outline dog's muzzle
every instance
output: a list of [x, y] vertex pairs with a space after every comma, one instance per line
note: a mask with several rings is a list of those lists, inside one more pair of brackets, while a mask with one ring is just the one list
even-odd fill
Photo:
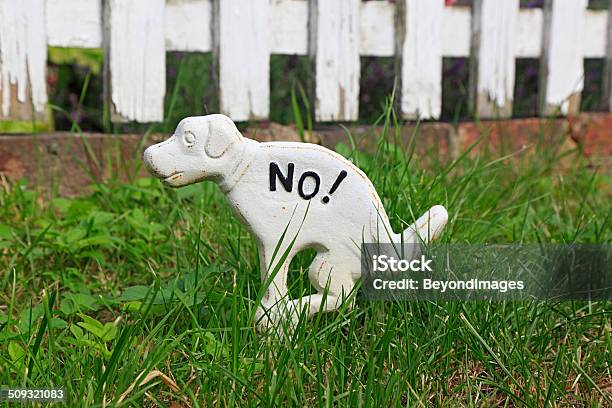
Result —
[[154, 168], [153, 166], [152, 157], [152, 153], [151, 146], [144, 151], [142, 159], [144, 163], [146, 169], [151, 173], [157, 175], [157, 173]]
[[154, 176], [168, 182], [182, 172], [177, 171], [173, 171], [172, 166], [164, 166], [163, 160], [159, 160], [163, 158], [155, 157], [156, 156], [164, 155], [164, 148], [167, 144], [167, 141], [148, 147], [143, 153], [143, 161], [147, 170]]

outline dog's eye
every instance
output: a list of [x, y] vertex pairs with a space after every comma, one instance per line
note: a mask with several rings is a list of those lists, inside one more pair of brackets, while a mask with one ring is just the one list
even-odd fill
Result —
[[195, 143], [196, 139], [196, 138], [194, 134], [188, 131], [184, 133], [184, 140], [186, 144], [191, 145]]

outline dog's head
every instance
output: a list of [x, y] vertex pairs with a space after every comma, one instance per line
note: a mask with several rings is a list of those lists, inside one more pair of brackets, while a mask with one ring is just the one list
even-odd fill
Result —
[[150, 172], [157, 177], [161, 178], [165, 184], [175, 187], [185, 186], [206, 179], [212, 179], [221, 178], [232, 169], [237, 159], [236, 155], [238, 151], [237, 146], [241, 143], [243, 138], [231, 119], [221, 114], [186, 118], [180, 122], [174, 134], [167, 140], [146, 149], [143, 155], [143, 161]]

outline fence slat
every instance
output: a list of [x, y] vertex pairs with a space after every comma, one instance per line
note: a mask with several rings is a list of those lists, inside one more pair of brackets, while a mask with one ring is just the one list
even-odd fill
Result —
[[165, 91], [165, 49], [163, 28], [165, 23], [163, 17], [165, 0], [107, 0], [105, 4], [105, 88], [106, 100], [111, 111], [111, 119], [116, 122], [127, 121], [147, 122], [162, 121]]
[[546, 0], [544, 6], [544, 23], [540, 70], [540, 113], [544, 115], [566, 114], [576, 114], [579, 110], [581, 92], [583, 88], [583, 53], [582, 37], [584, 17], [587, 4], [587, 0], [561, 1]]
[[44, 0], [25, 0], [21, 1], [5, 0], [0, 1], [0, 119], [31, 121], [34, 113], [35, 118], [42, 121], [46, 120], [45, 110], [47, 101], [46, 78], [46, 61], [47, 51], [44, 10]]
[[360, 0], [312, 0], [310, 4], [310, 40], [309, 45], [315, 73], [315, 113], [318, 121], [350, 121], [358, 118], [359, 104], [359, 89], [360, 69], [359, 48]]
[[398, 43], [398, 58], [401, 64], [401, 108], [402, 116], [407, 119], [436, 119], [440, 116], [442, 104], [442, 29], [440, 24], [444, 10], [444, 0], [402, 0], [399, 4], [396, 22], [396, 36]]
[[218, 73], [219, 105], [221, 112], [238, 121], [267, 118], [269, 111], [269, 61], [270, 57], [269, 44], [269, 0], [216, 0], [214, 4], [214, 23], [215, 27], [214, 42], [214, 47], [216, 66]]
[[474, 0], [472, 10], [472, 21], [470, 77], [470, 101], [473, 111], [481, 118], [504, 118], [511, 117], [515, 75], [515, 39], [516, 25], [519, 9], [519, 0], [505, 0], [501, 2], [494, 0]]

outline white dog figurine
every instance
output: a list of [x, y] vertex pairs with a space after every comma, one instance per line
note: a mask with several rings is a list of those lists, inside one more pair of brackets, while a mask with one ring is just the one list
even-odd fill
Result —
[[[219, 114], [186, 118], [180, 122], [173, 136], [164, 142], [148, 147], [142, 156], [147, 168], [169, 186], [180, 187], [204, 180], [211, 180], [218, 184], [231, 206], [256, 239], [260, 256], [262, 281], [267, 281], [270, 273], [276, 271], [257, 311], [258, 326], [265, 329], [288, 314], [294, 321], [304, 306], [309, 317], [319, 311], [331, 311], [338, 308], [360, 277], [360, 243], [365, 242], [427, 243], [439, 235], [447, 220], [447, 213], [443, 206], [435, 206], [402, 233], [403, 237], [391, 231], [389, 221], [378, 195], [369, 179], [360, 169], [337, 153], [315, 144], [288, 142], [261, 143], [243, 137], [230, 118]], [[304, 248], [314, 248], [317, 254], [309, 269], [309, 279], [319, 293], [294, 300], [287, 299], [287, 271], [292, 258]], [[276, 264], [288, 248], [288, 255], [279, 268]], [[285, 231], [285, 240], [279, 242]]]

